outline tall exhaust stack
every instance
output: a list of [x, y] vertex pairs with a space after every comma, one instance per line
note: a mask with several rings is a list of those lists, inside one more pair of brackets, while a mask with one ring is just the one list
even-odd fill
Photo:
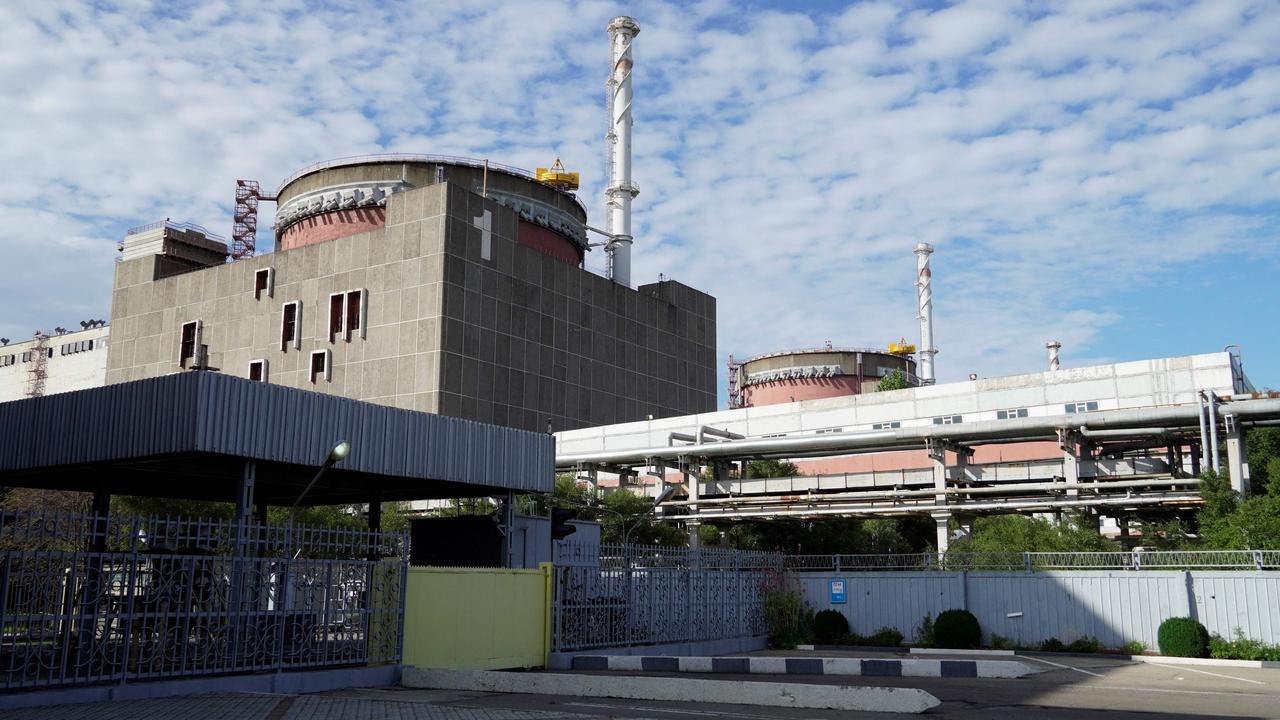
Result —
[[610, 36], [612, 71], [607, 82], [610, 128], [606, 137], [610, 176], [610, 181], [606, 191], [608, 215], [606, 228], [610, 238], [605, 248], [607, 255], [609, 277], [617, 283], [629, 286], [631, 282], [631, 259], [630, 252], [633, 239], [631, 227], [631, 202], [638, 194], [638, 188], [631, 182], [632, 80], [632, 42], [641, 29], [631, 17], [620, 16], [615, 18], [606, 26]]
[[934, 357], [938, 352], [933, 343], [932, 316], [932, 302], [930, 257], [933, 251], [932, 246], [926, 243], [916, 244], [914, 251], [917, 257], [917, 275], [918, 315], [920, 323], [920, 340], [918, 374], [921, 384], [933, 384], [935, 380]]
[[1059, 370], [1060, 366], [1060, 362], [1059, 351], [1062, 346], [1060, 342], [1055, 340], [1047, 342], [1045, 346], [1048, 351], [1048, 368], [1050, 372]]

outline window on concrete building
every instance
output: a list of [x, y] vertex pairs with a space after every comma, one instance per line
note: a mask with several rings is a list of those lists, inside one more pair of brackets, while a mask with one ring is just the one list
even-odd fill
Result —
[[267, 382], [267, 377], [268, 361], [265, 359], [258, 359], [249, 362], [247, 375], [248, 379], [258, 382]]
[[329, 342], [333, 343], [337, 336], [341, 334], [343, 330], [344, 310], [344, 300], [345, 296], [342, 292], [329, 295], [329, 315], [328, 338]]
[[891, 421], [893, 422], [878, 423], [872, 424], [872, 430], [876, 430], [897, 429], [901, 427], [901, 421]]
[[288, 345], [292, 343], [296, 349], [300, 349], [301, 341], [301, 323], [302, 303], [296, 301], [285, 304], [282, 308], [281, 339], [281, 350], [287, 352]]
[[1028, 411], [1024, 408], [1018, 408], [1020, 409], [1001, 410], [997, 411], [997, 419], [1002, 420], [1020, 418], [1024, 418], [1028, 416]]
[[844, 428], [829, 428], [825, 429], [817, 430], [815, 434], [822, 434], [842, 432]]
[[949, 416], [933, 417], [933, 424], [938, 425], [961, 424], [963, 419], [961, 415], [953, 415]]
[[0, 356], [0, 367], [5, 367], [9, 366], [14, 365], [16, 360], [13, 354], [8, 355]]
[[331, 351], [327, 349], [312, 352], [310, 358], [310, 382], [314, 384], [318, 378], [327, 382], [331, 380]]
[[366, 338], [367, 305], [368, 291], [364, 289], [349, 291], [346, 295], [346, 321], [345, 326], [347, 342], [352, 339], [352, 333], [357, 331], [361, 339]]
[[188, 360], [194, 359], [200, 344], [201, 329], [202, 323], [199, 319], [182, 325], [180, 340], [180, 352], [179, 363], [183, 368], [187, 367]]
[[260, 300], [264, 294], [268, 297], [273, 297], [274, 293], [274, 267], [269, 267], [255, 271], [254, 288], [255, 300]]
[[1073, 414], [1098, 411], [1098, 404], [1095, 400], [1089, 402], [1069, 403], [1064, 406], [1065, 414]]
[[22, 353], [21, 359], [24, 363], [32, 361], [33, 351], [26, 351]]

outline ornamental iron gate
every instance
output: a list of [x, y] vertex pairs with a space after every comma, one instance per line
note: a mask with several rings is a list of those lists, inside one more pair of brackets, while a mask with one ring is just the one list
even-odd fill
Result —
[[553, 651], [562, 652], [618, 647], [759, 637], [767, 634], [762, 590], [770, 575], [758, 568], [704, 567], [695, 564], [671, 563], [670, 557], [661, 558], [661, 566], [646, 566], [633, 559], [645, 554], [641, 551], [618, 553], [632, 559], [626, 567], [610, 561], [603, 567], [555, 567], [554, 626]]
[[203, 519], [95, 517], [1, 513], [0, 518], [0, 690], [251, 672], [261, 672], [398, 662], [401, 654], [407, 538], [400, 534], [333, 528], [270, 526]]

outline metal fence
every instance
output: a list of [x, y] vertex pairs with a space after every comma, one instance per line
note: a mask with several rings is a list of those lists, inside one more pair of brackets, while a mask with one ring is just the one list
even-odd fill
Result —
[[260, 525], [191, 518], [104, 518], [6, 513], [0, 527], [0, 690], [396, 662], [401, 654], [407, 538], [398, 534], [329, 528]]
[[562, 652], [630, 646], [709, 641], [757, 637], [767, 634], [763, 600], [765, 584], [774, 570], [779, 570], [782, 556], [728, 551], [696, 551], [667, 548], [657, 551], [649, 546], [602, 546], [599, 567], [559, 567], [555, 568], [553, 651]]
[[782, 568], [783, 558], [782, 554], [716, 548], [704, 549], [691, 549], [686, 547], [601, 544], [597, 548], [599, 566], [612, 568], [631, 567], [663, 567], [717, 569], [765, 569], [778, 570]]
[[1035, 571], [1085, 569], [1098, 570], [1257, 570], [1280, 569], [1280, 550], [1248, 550], [1244, 551], [1157, 551], [1075, 552], [943, 553], [864, 555], [790, 555], [783, 558], [787, 570], [848, 572], [897, 570], [904, 571]]

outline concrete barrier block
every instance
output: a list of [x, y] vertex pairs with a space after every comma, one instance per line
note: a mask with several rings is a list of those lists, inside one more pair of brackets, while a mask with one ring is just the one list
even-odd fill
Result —
[[684, 702], [699, 702], [744, 705], [919, 714], [940, 704], [937, 698], [922, 690], [907, 688], [865, 687], [765, 682], [727, 682], [709, 679], [657, 678], [527, 672], [515, 673], [408, 668], [403, 673], [402, 685], [413, 688], [650, 700]]

